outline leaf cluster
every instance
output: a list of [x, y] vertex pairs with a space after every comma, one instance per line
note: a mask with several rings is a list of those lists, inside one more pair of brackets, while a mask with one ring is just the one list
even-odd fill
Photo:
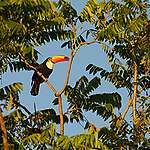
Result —
[[6, 86], [2, 88], [0, 88], [0, 101], [2, 101], [2, 104], [1, 104], [3, 107], [8, 109], [9, 110], [10, 110], [17, 107], [17, 103], [19, 102], [19, 94], [20, 92], [23, 88], [23, 84], [18, 82], [16, 83], [14, 83], [10, 85]]
[[94, 126], [90, 126], [90, 127], [87, 134], [82, 134], [75, 136], [70, 137], [64, 136], [60, 136], [56, 141], [54, 148], [55, 149], [69, 150], [73, 149], [77, 150], [75, 149], [88, 150], [93, 149], [108, 150], [109, 148], [98, 139], [97, 140], [98, 133], [95, 128]]
[[72, 39], [66, 42], [64, 42], [61, 46], [61, 48], [64, 48], [65, 46], [65, 48], [78, 50], [82, 44], [82, 43], [86, 42], [82, 35], [80, 33], [80, 35], [76, 37], [76, 41], [75, 42], [73, 38], [73, 41]]
[[[43, 148], [47, 148], [49, 144], [50, 146], [54, 140], [53, 138], [57, 136], [56, 127], [55, 123], [56, 124], [60, 124], [60, 119], [59, 115], [57, 115], [54, 109], [47, 109], [36, 111], [36, 108], [34, 113], [32, 113], [24, 106], [20, 103], [19, 98], [19, 94], [21, 91], [23, 87], [22, 83], [12, 83], [14, 84], [10, 85], [4, 87], [0, 89], [0, 97], [1, 105], [4, 111], [8, 111], [8, 114], [4, 116], [5, 125], [7, 129], [8, 138], [9, 148], [14, 149], [25, 149], [33, 147], [38, 149]], [[68, 119], [66, 115], [64, 115], [64, 123], [68, 123]], [[2, 143], [2, 138], [0, 138], [0, 143]], [[2, 132], [0, 132], [1, 136]]]
[[35, 49], [35, 45], [41, 45], [54, 40], [61, 40], [70, 39], [72, 36], [72, 32], [67, 26], [72, 23], [75, 18], [76, 18], [77, 14], [73, 7], [67, 2], [62, 0], [56, 3], [56, 2], [37, 0], [21, 0], [23, 1], [13, 0], [7, 1], [3, 0], [5, 1], [0, 1], [0, 52], [2, 56], [0, 59], [2, 69], [0, 70], [1, 74], [7, 71], [7, 68], [10, 68], [11, 72], [13, 69], [14, 71], [22, 69], [28, 69], [28, 67], [23, 64], [20, 59], [19, 54], [23, 55], [30, 63], [34, 64], [38, 57], [38, 53]]
[[132, 75], [131, 77], [132, 73], [131, 70], [128, 70], [121, 65], [117, 63], [115, 63], [111, 65], [112, 71], [110, 71], [110, 72], [100, 67], [98, 67], [92, 64], [90, 64], [86, 67], [86, 71], [89, 71], [89, 73], [94, 75], [98, 73], [99, 73], [100, 76], [106, 80], [108, 80], [108, 81], [113, 83], [113, 84], [116, 88], [120, 88], [125, 87], [130, 90], [132, 89], [132, 81], [131, 83]]
[[[134, 84], [133, 80], [134, 71], [133, 66], [135, 62], [138, 66], [138, 72], [139, 76], [138, 81], [139, 88], [137, 93], [139, 103], [139, 107], [137, 111], [137, 117], [134, 127], [130, 126], [121, 116], [115, 116], [115, 109], [121, 109], [121, 97], [117, 92], [109, 93], [96, 93], [96, 91], [101, 84], [101, 79], [97, 76], [90, 80], [84, 75], [75, 83], [74, 87], [68, 85], [65, 90], [65, 94], [69, 106], [64, 118], [64, 123], [76, 121], [86, 121], [85, 129], [88, 129], [88, 133], [70, 137], [64, 136], [60, 136], [56, 131], [56, 124], [60, 123], [59, 117], [56, 113], [54, 109], [36, 110], [32, 113], [24, 106], [19, 101], [19, 93], [22, 89], [22, 83], [16, 83], [0, 88], [0, 94], [1, 106], [10, 112], [4, 117], [10, 149], [86, 149], [100, 149], [104, 150], [111, 149], [149, 149], [149, 139], [146, 137], [149, 132], [149, 117], [150, 107], [148, 102], [149, 98], [148, 92], [150, 80], [149, 74], [150, 52], [149, 54], [150, 44], [150, 22], [147, 15], [148, 1], [143, 0], [139, 1], [135, 0], [107, 1], [88, 0], [88, 1], [79, 18], [75, 9], [69, 3], [64, 0], [60, 0], [57, 2], [38, 0], [4, 0], [0, 2], [0, 74], [4, 73], [10, 69], [10, 71], [28, 70], [29, 68], [21, 61], [20, 54], [35, 67], [39, 52], [33, 47], [36, 45], [41, 45], [54, 40], [69, 40], [61, 45], [62, 48], [66, 47], [70, 49], [78, 50], [83, 43], [86, 42], [82, 35], [75, 37], [69, 27], [76, 26], [77, 20], [94, 25], [94, 29], [87, 30], [86, 35], [87, 39], [92, 33], [92, 37], [98, 44], [99, 42], [106, 53], [111, 64], [111, 72], [90, 63], [85, 69], [95, 76], [98, 72], [102, 78], [111, 82], [118, 88], [127, 88], [132, 94]], [[97, 128], [86, 120], [84, 115], [84, 111], [92, 111], [106, 120], [112, 117], [109, 127]], [[58, 105], [58, 99], [54, 99], [53, 103]], [[146, 90], [146, 96], [141, 94]], [[2, 136], [0, 136], [0, 143], [2, 143]]]
[[110, 93], [94, 94], [90, 94], [96, 89], [97, 89], [100, 84], [100, 78], [96, 77], [89, 81], [88, 80], [85, 76], [82, 76], [76, 83], [74, 87], [68, 86], [67, 87], [65, 91], [65, 94], [67, 98], [68, 104], [69, 102], [68, 112], [70, 115], [70, 121], [73, 122], [73, 120], [79, 121], [80, 120], [84, 120], [83, 111], [92, 111], [98, 113], [96, 114], [106, 119], [107, 119], [113, 114], [114, 110], [114, 108], [118, 108], [118, 110], [121, 106], [121, 98], [119, 94], [117, 93]]
[[[10, 146], [22, 146], [22, 149], [25, 149], [33, 147], [37, 149], [42, 149], [42, 148], [46, 149], [47, 148], [54, 143], [55, 138], [60, 135], [56, 132], [56, 123], [58, 124], [60, 123], [59, 119], [59, 115], [57, 115], [54, 109], [52, 109], [40, 110], [34, 113], [29, 112], [26, 107], [20, 104], [18, 104], [17, 108], [8, 115], [7, 114], [4, 118], [5, 122], [5, 125], [7, 129], [8, 137], [8, 141]], [[68, 122], [67, 118], [64, 114], [64, 122]], [[1, 142], [2, 144], [2, 139]]]
[[[92, 34], [92, 36], [94, 35], [94, 39], [100, 42], [101, 43], [102, 47], [106, 52], [111, 62], [116, 60], [118, 57], [127, 62], [128, 68], [132, 68], [135, 62], [138, 64], [139, 68], [139, 73], [142, 74], [149, 74], [149, 70], [147, 66], [149, 66], [149, 52], [150, 46], [149, 41], [150, 37], [149, 33], [150, 29], [149, 27], [148, 10], [148, 2], [146, 1], [137, 2], [125, 1], [115, 2], [117, 1], [110, 1], [106, 2], [106, 1], [99, 2], [96, 0], [93, 1], [89, 0], [80, 15], [80, 16], [84, 21], [88, 21], [90, 23], [94, 25], [95, 29], [86, 31], [89, 36], [89, 32], [94, 34]], [[108, 47], [102, 45], [107, 45], [105, 44], [109, 44], [111, 48], [108, 49]]]

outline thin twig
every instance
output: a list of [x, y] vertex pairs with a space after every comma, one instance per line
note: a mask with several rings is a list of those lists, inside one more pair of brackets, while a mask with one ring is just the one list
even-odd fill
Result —
[[43, 76], [41, 72], [40, 72], [34, 67], [27, 62], [21, 54], [19, 54], [21, 58], [28, 67], [35, 71], [36, 71], [36, 72], [39, 76], [43, 78], [43, 79], [47, 84], [49, 88], [53, 91], [58, 98], [59, 107], [60, 121], [60, 131], [61, 135], [64, 135], [64, 126], [63, 111], [61, 94], [63, 93], [69, 81], [70, 71], [71, 73], [71, 68], [73, 60], [74, 57], [77, 51], [80, 47], [82, 45], [87, 45], [92, 44], [97, 42], [93, 41], [95, 42], [81, 42], [77, 48], [75, 50], [74, 47], [76, 45], [75, 41], [76, 43], [76, 29], [77, 28], [73, 27], [74, 38], [74, 42], [72, 48], [70, 58], [68, 65], [68, 70], [67, 70], [65, 83], [62, 89], [61, 89], [58, 93], [55, 89], [48, 81], [48, 79]]
[[81, 124], [80, 120], [79, 122], [78, 122], [80, 126], [84, 129], [86, 128]]
[[8, 150], [8, 143], [7, 136], [7, 132], [4, 121], [2, 114], [2, 111], [0, 107], [0, 127], [2, 132], [2, 136], [3, 140], [4, 150]]
[[132, 101], [131, 97], [128, 101], [128, 103], [125, 109], [125, 110], [121, 116], [121, 121], [123, 121], [128, 111], [130, 106], [131, 106], [132, 102]]
[[88, 45], [98, 43], [97, 41], [94, 41], [90, 42], [80, 42], [80, 45]]

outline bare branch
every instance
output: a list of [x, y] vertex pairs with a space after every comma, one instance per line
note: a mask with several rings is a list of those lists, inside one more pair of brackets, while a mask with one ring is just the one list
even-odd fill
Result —
[[66, 76], [66, 80], [64, 85], [60, 92], [56, 93], [56, 96], [59, 97], [64, 91], [68, 83], [71, 70], [71, 68], [74, 56], [72, 53], [70, 59], [68, 66], [68, 68]]
[[133, 105], [133, 122], [135, 125], [136, 117], [136, 104], [138, 89], [138, 66], [136, 62], [134, 64], [134, 90], [132, 103]]
[[76, 29], [74, 26], [73, 29], [72, 28], [74, 35], [74, 42], [72, 48], [70, 56], [71, 54], [70, 59], [68, 66], [68, 70], [67, 71], [65, 83], [62, 89], [57, 93], [56, 94], [57, 97], [61, 95], [64, 91], [68, 83], [71, 69], [72, 64], [74, 56], [75, 56], [76, 52], [76, 50], [74, 48], [76, 40]]
[[60, 134], [63, 135], [64, 135], [64, 125], [63, 112], [63, 108], [61, 95], [59, 95], [58, 100], [59, 107], [60, 121]]
[[121, 120], [123, 121], [132, 103], [132, 99], [130, 98], [128, 101], [128, 103], [125, 109], [125, 110], [121, 116]]

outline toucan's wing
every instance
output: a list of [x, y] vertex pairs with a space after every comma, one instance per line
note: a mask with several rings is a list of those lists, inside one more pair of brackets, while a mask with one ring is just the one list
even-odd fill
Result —
[[[32, 76], [31, 86], [32, 84], [33, 86], [34, 81], [37, 80], [38, 76], [38, 75], [35, 70]], [[41, 71], [41, 69], [39, 64], [38, 63], [35, 63], [31, 65], [36, 68], [40, 73]]]
[[[32, 81], [31, 86], [33, 82], [33, 81], [38, 80], [40, 80], [38, 79], [42, 77], [39, 77], [39, 76], [35, 70], [32, 77]], [[38, 65], [34, 67], [38, 70], [38, 72], [43, 73], [43, 66], [38, 64], [36, 64]]]
[[40, 82], [38, 80], [34, 80], [32, 85], [31, 92], [30, 90], [31, 95], [35, 96], [38, 95], [40, 86]]

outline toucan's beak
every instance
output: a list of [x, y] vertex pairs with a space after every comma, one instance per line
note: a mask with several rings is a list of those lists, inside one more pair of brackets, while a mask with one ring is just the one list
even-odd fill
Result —
[[56, 63], [60, 62], [67, 61], [70, 59], [66, 56], [53, 56], [51, 59], [52, 62]]

